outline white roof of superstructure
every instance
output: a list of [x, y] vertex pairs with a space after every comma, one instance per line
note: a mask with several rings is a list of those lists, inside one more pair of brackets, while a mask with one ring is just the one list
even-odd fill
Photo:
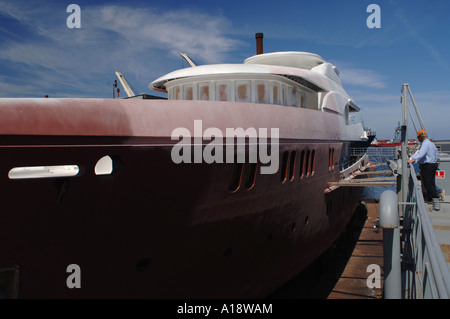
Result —
[[325, 61], [322, 57], [318, 55], [313, 53], [306, 52], [286, 51], [288, 52], [279, 52], [269, 53], [257, 55], [247, 58], [244, 62], [246, 64], [258, 64], [273, 65], [293, 67], [298, 68], [310, 70], [315, 67], [321, 64], [325, 63]]
[[218, 64], [214, 65], [206, 65], [186, 68], [174, 71], [159, 78], [152, 82], [148, 87], [155, 90], [165, 90], [165, 83], [169, 81], [182, 78], [204, 76], [208, 76], [234, 74], [250, 74], [248, 75], [269, 74], [283, 76], [299, 82], [303, 81], [314, 90], [319, 91], [325, 90], [326, 83], [320, 79], [322, 75], [315, 72], [297, 68], [277, 66], [252, 64]]
[[[245, 60], [244, 64], [218, 64], [197, 66], [176, 70], [161, 77], [150, 83], [149, 88], [153, 90], [162, 91], [166, 91], [165, 84], [166, 82], [178, 79], [192, 77], [224, 75], [264, 75], [271, 74], [277, 76], [288, 78], [312, 89], [317, 92], [322, 91], [332, 91], [336, 90], [341, 91], [342, 87], [337, 71], [332, 65], [316, 54], [305, 52], [282, 52], [268, 53], [254, 56]], [[335, 83], [330, 83], [329, 78]]]

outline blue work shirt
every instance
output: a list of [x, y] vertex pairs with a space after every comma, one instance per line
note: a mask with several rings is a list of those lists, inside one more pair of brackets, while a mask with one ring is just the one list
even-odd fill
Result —
[[422, 143], [420, 149], [415, 152], [415, 154], [410, 157], [411, 160], [415, 160], [419, 164], [431, 163], [433, 164], [437, 163], [437, 161], [439, 154], [434, 144], [429, 139], [425, 139]]

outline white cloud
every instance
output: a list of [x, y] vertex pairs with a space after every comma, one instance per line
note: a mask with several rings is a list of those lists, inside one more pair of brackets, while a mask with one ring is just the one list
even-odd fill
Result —
[[[26, 73], [31, 80], [35, 73], [35, 85], [37, 92], [41, 92], [43, 86], [53, 89], [56, 95], [64, 95], [71, 89], [85, 90], [88, 95], [97, 95], [102, 90], [107, 90], [109, 96], [110, 88], [106, 89], [105, 81], [111, 81], [115, 78], [114, 71], [119, 70], [133, 83], [138, 82], [144, 90], [150, 81], [159, 76], [180, 66], [181, 59], [177, 51], [185, 52], [200, 63], [218, 63], [226, 61], [230, 52], [238, 48], [240, 43], [227, 35], [227, 30], [232, 27], [227, 19], [219, 15], [212, 15], [192, 10], [161, 10], [150, 8], [138, 8], [121, 5], [81, 5], [81, 29], [69, 29], [66, 25], [66, 18], [69, 14], [65, 12], [65, 4], [56, 3], [40, 6], [31, 6], [23, 1], [5, 2], [0, 0], [0, 13], [15, 20], [28, 32], [14, 37], [15, 31], [3, 29], [3, 34], [9, 34], [0, 44], [0, 65], [7, 65], [21, 73]], [[24, 79], [12, 73], [9, 79], [9, 84], [18, 83]], [[172, 58], [167, 60], [167, 53], [172, 54]]]
[[346, 84], [361, 86], [378, 89], [385, 88], [386, 84], [384, 81], [382, 76], [374, 71], [365, 69], [351, 68], [340, 68], [340, 77], [343, 83]]

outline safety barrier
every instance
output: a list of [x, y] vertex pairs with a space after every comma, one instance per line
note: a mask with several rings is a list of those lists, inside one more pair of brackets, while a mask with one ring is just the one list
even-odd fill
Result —
[[[384, 287], [386, 299], [449, 299], [450, 293], [450, 272], [441, 249], [425, 204], [420, 183], [417, 178], [413, 165], [409, 165], [408, 174], [409, 183], [405, 202], [398, 202], [398, 197], [391, 191], [385, 191], [380, 198], [380, 225], [383, 229], [383, 233], [388, 232], [388, 236], [384, 236], [385, 254], [385, 283]], [[399, 222], [398, 232], [392, 231], [397, 229], [394, 220], [393, 211], [397, 211]], [[396, 262], [400, 250], [401, 263]], [[394, 236], [400, 236], [400, 241]], [[397, 278], [400, 273], [402, 278]], [[401, 283], [401, 289], [397, 286]]]

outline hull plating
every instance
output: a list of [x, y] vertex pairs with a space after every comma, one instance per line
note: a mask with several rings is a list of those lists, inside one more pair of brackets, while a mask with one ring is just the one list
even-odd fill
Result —
[[[116, 126], [106, 125], [103, 117], [95, 127], [85, 113], [83, 120], [76, 111], [74, 122], [84, 123], [86, 130], [95, 129], [94, 134], [74, 125], [65, 127], [59, 116], [66, 111], [47, 110], [46, 115], [59, 119], [61, 131], [53, 129], [54, 135], [45, 134], [49, 120], [34, 112], [35, 129], [42, 135], [27, 135], [25, 125], [33, 116], [17, 121], [16, 126], [23, 126], [24, 135], [14, 134], [14, 125], [4, 126], [0, 151], [0, 183], [2, 204], [0, 230], [0, 265], [19, 267], [19, 298], [245, 298], [266, 296], [306, 267], [326, 249], [341, 233], [355, 209], [361, 194], [360, 188], [340, 188], [325, 196], [326, 182], [339, 180], [339, 163], [330, 163], [330, 149], [334, 149], [338, 160], [343, 143], [336, 136], [319, 127], [315, 132], [321, 139], [291, 138], [302, 131], [309, 132], [308, 119], [317, 118], [316, 124], [332, 123], [332, 115], [306, 109], [311, 117], [298, 119], [306, 125], [301, 129], [289, 124], [280, 129], [279, 172], [272, 175], [261, 175], [252, 164], [174, 164], [171, 158], [173, 142], [165, 134], [144, 136], [135, 132], [166, 132], [190, 122], [191, 113], [185, 122], [180, 122], [180, 116], [157, 127], [145, 127], [146, 119], [126, 118], [132, 125], [123, 128], [120, 115], [112, 119]], [[73, 177], [14, 180], [7, 176], [13, 167], [26, 167], [34, 165], [78, 165], [79, 173]], [[67, 266], [78, 264], [81, 270], [81, 289], [68, 289], [66, 282], [68, 277]], [[99, 177], [94, 173], [97, 160], [108, 154], [113, 160], [113, 174]], [[237, 121], [247, 121], [257, 127], [268, 127], [270, 117], [264, 115], [260, 126], [253, 115], [245, 109]], [[301, 169], [302, 155], [314, 152], [314, 168]], [[135, 112], [144, 114], [143, 106], [152, 109], [152, 104], [138, 104]], [[214, 127], [229, 127], [227, 122], [216, 123], [209, 118]], [[283, 114], [277, 114], [278, 119], [284, 123]], [[229, 113], [224, 109], [222, 119]], [[329, 131], [338, 130], [330, 125]]]

